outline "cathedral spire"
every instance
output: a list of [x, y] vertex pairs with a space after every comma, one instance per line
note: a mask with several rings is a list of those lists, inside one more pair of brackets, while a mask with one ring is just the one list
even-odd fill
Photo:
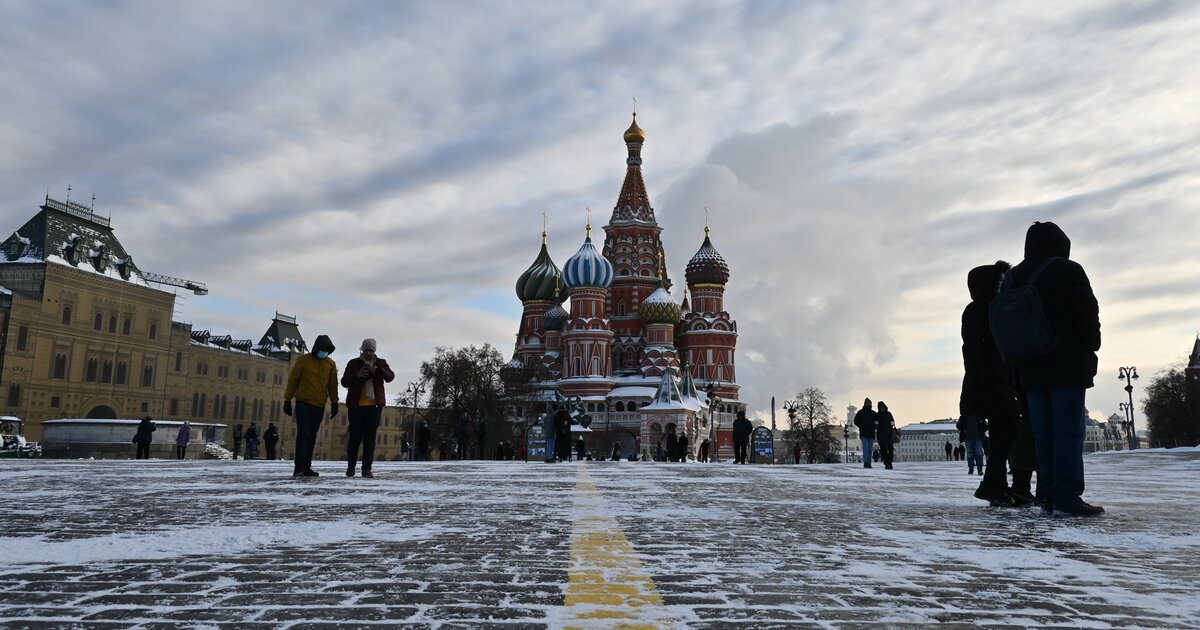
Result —
[[635, 112], [630, 127], [622, 134], [628, 150], [626, 175], [610, 220], [610, 224], [642, 224], [657, 225], [653, 209], [650, 204], [640, 167], [642, 163], [641, 150], [647, 134], [638, 126]]

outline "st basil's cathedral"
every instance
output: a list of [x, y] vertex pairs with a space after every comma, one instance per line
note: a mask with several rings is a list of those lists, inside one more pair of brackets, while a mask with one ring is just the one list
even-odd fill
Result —
[[558, 396], [580, 398], [592, 420], [586, 441], [591, 451], [608, 454], [616, 443], [624, 457], [659, 458], [669, 430], [687, 436], [691, 454], [703, 439], [713, 440], [717, 457], [732, 458], [732, 424], [736, 413], [746, 407], [740, 400], [735, 370], [736, 324], [724, 307], [724, 290], [730, 275], [728, 264], [713, 246], [707, 225], [702, 243], [685, 268], [686, 288], [680, 302], [672, 296], [661, 232], [643, 180], [641, 151], [646, 137], [635, 118], [623, 135], [628, 154], [625, 178], [605, 231], [602, 252], [592, 241], [590, 220], [582, 244], [560, 270], [549, 254], [545, 230], [539, 254], [516, 282], [516, 292], [524, 307], [513, 358], [501, 372], [511, 394], [522, 392], [529, 403], [521, 415], [546, 412]]

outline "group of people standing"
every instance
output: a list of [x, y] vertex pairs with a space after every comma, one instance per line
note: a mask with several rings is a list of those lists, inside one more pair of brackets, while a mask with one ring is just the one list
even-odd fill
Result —
[[895, 446], [899, 441], [899, 434], [893, 415], [882, 400], [877, 403], [878, 410], [872, 410], [872, 402], [871, 398], [866, 398], [862, 408], [855, 414], [854, 423], [858, 430], [862, 445], [863, 461], [863, 468], [872, 468], [873, 453], [877, 444], [879, 449], [879, 459], [884, 465], [885, 469], [893, 469]]
[[[1003, 261], [970, 269], [967, 280], [971, 300], [962, 313], [964, 376], [960, 401], [960, 419], [969, 453], [980, 467], [983, 460], [971, 437], [987, 431], [989, 445], [987, 466], [974, 496], [994, 506], [1040, 505], [1044, 513], [1058, 515], [1098, 515], [1104, 508], [1083, 502], [1084, 480], [1083, 449], [1086, 430], [1084, 392], [1094, 384], [1101, 338], [1097, 301], [1083, 267], [1069, 259], [1071, 241], [1054, 222], [1036, 222], [1027, 229], [1023, 260], [1014, 267]], [[993, 305], [1005, 306], [1010, 300], [996, 301], [1001, 292], [1014, 299], [1017, 291], [1042, 314], [1038, 327], [1053, 337], [1043, 346], [1010, 358], [1001, 354], [1006, 344], [1013, 355], [1011, 316]], [[1034, 469], [1037, 473], [1036, 495], [1030, 491]], [[1008, 482], [1008, 468], [1012, 468], [1012, 484]]]

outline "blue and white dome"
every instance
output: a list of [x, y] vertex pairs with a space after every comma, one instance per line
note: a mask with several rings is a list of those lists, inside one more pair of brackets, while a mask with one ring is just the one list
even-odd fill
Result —
[[608, 288], [612, 283], [614, 272], [611, 263], [602, 256], [592, 243], [590, 233], [579, 250], [565, 263], [562, 275], [563, 281], [568, 289], [583, 287]]

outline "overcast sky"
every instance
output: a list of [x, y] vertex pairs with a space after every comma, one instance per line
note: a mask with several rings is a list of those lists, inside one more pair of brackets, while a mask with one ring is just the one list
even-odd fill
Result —
[[1094, 417], [1107, 416], [1124, 397], [1117, 367], [1135, 364], [1145, 378], [1185, 358], [1200, 327], [1200, 114], [1200, 9], [1193, 2], [916, 3], [686, 2], [519, 3], [515, 2], [5, 2], [0, 11], [0, 229], [14, 230], [35, 213], [46, 192], [97, 204], [141, 269], [207, 282], [211, 295], [180, 299], [176, 317], [198, 328], [258, 341], [276, 310], [297, 315], [304, 335], [331, 334], [343, 363], [369, 335], [398, 372], [397, 394], [436, 347], [491, 343], [510, 355], [521, 308], [512, 285], [538, 252], [543, 211], [548, 213], [551, 254], [560, 267], [580, 245], [588, 205], [605, 224], [625, 173], [623, 141], [634, 96], [646, 135], [643, 172], [667, 245], [667, 265], [676, 280], [703, 238], [705, 204], [712, 210], [713, 242], [733, 269], [725, 304], [739, 325], [738, 372], [744, 398], [759, 415], [810, 385], [826, 391], [838, 417], [865, 396], [888, 402], [901, 424], [956, 415], [961, 369], [959, 326], [969, 268], [1001, 258], [1017, 263], [1030, 221], [1053, 220], [1073, 239], [1072, 256], [1087, 269], [1102, 309], [1100, 373], [1087, 401]]

